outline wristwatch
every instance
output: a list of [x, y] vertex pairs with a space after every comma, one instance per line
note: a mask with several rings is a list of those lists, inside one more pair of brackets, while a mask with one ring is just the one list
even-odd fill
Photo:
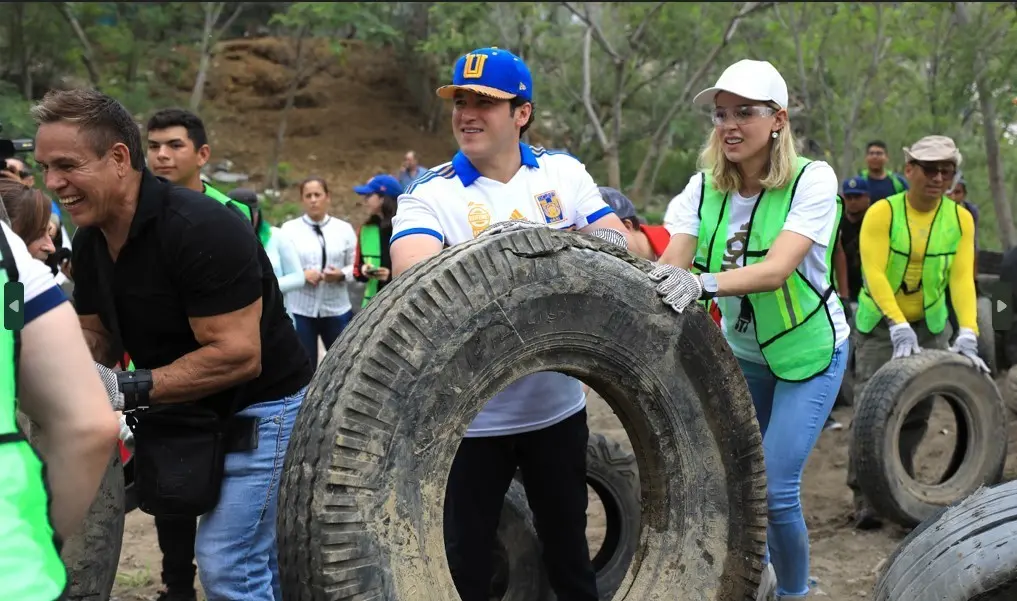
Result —
[[699, 278], [702, 291], [700, 296], [700, 300], [705, 300], [713, 298], [718, 291], [718, 286], [715, 275], [710, 273], [704, 273], [699, 275]]
[[150, 407], [149, 396], [153, 386], [152, 371], [141, 370], [117, 372], [118, 387], [124, 396], [124, 413], [130, 413], [137, 410], [146, 410]]

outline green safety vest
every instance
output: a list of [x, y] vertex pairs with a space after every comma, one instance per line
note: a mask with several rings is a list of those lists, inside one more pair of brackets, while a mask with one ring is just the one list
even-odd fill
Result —
[[[904, 191], [904, 188], [899, 175], [892, 171], [888, 171], [887, 176], [891, 181], [895, 193], [899, 194]], [[859, 173], [860, 176], [868, 180], [868, 169], [862, 169]], [[873, 200], [879, 200], [878, 198]]]
[[[360, 229], [359, 236], [360, 251], [362, 263], [369, 264], [375, 267], [381, 267], [381, 235], [379, 225], [371, 223], [362, 225]], [[378, 291], [380, 282], [376, 279], [369, 279], [365, 287], [362, 304], [362, 307], [366, 307], [369, 302]]]
[[[948, 320], [948, 309], [946, 299], [946, 289], [949, 283], [951, 267], [961, 238], [961, 231], [956, 203], [941, 198], [930, 229], [919, 287], [922, 291], [925, 323], [931, 333], [938, 334], [943, 331]], [[890, 246], [887, 261], [886, 275], [894, 294], [902, 289], [911, 253], [911, 235], [906, 212], [906, 193], [900, 193], [883, 200], [891, 206]], [[869, 293], [867, 284], [863, 281], [863, 287], [860, 294], [855, 319], [856, 328], [863, 333], [869, 333], [883, 319], [883, 315]]]
[[[62, 596], [67, 586], [67, 573], [60, 556], [60, 543], [50, 520], [50, 499], [44, 476], [45, 465], [17, 424], [17, 371], [20, 343], [19, 332], [0, 328], [0, 465], [0, 530], [5, 534], [0, 539], [0, 588], [4, 598], [22, 601], [52, 601]], [[0, 231], [0, 285], [19, 278], [6, 237]]]
[[[826, 303], [834, 288], [827, 280], [825, 290], [816, 290], [797, 269], [779, 289], [771, 292], [752, 293], [741, 299], [734, 297], [719, 297], [714, 299], [727, 318], [725, 324], [731, 323], [730, 316], [739, 314], [739, 319], [754, 319], [756, 339], [770, 371], [780, 380], [798, 382], [809, 379], [825, 371], [832, 361], [836, 339], [834, 326]], [[799, 157], [793, 182], [783, 189], [762, 191], [752, 212], [748, 227], [745, 245], [744, 264], [748, 266], [763, 261], [770, 247], [784, 227], [798, 182], [810, 160]], [[725, 239], [729, 229], [730, 211], [729, 194], [718, 191], [712, 185], [710, 172], [704, 172], [699, 211], [701, 221], [693, 267], [700, 272], [716, 273], [721, 271], [726, 248]], [[830, 266], [835, 244], [836, 228], [827, 247], [825, 261]], [[842, 212], [842, 200], [837, 196], [837, 222]]]
[[204, 186], [204, 194], [218, 201], [224, 205], [237, 211], [247, 218], [248, 221], [253, 223], [252, 211], [250, 207], [243, 203], [237, 202], [206, 183]]

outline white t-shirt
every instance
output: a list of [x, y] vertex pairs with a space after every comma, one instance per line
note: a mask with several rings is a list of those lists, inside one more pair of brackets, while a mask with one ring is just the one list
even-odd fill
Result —
[[[434, 168], [410, 185], [399, 199], [397, 213], [393, 220], [392, 242], [406, 235], [421, 234], [431, 235], [450, 246], [472, 240], [487, 226], [501, 221], [524, 219], [559, 229], [581, 229], [613, 212], [603, 199], [596, 185], [582, 163], [567, 153], [551, 151], [520, 144], [522, 166], [508, 183], [502, 183], [482, 176], [461, 152], [452, 161]], [[551, 426], [581, 411], [585, 406], [585, 396], [578, 380], [557, 372], [540, 372], [517, 380], [489, 400], [467, 431], [466, 437], [499, 436], [538, 430]]]
[[[838, 225], [836, 221], [838, 181], [832, 167], [821, 161], [814, 161], [807, 166], [799, 181], [783, 230], [792, 231], [808, 238], [814, 242], [801, 264], [801, 272], [817, 290], [824, 291], [830, 286], [830, 275], [825, 256], [833, 234]], [[695, 173], [682, 192], [672, 199], [665, 214], [665, 226], [672, 235], [680, 233], [699, 237], [699, 207], [703, 173]], [[733, 192], [728, 201], [732, 203], [722, 271], [744, 266], [745, 237], [757, 196], [746, 198]], [[741, 359], [766, 364], [755, 335], [754, 322], [743, 333], [734, 329], [739, 313], [741, 297], [717, 298], [722, 316], [722, 328], [735, 356]], [[826, 302], [835, 328], [836, 346], [840, 346], [849, 337], [850, 329], [836, 293], [831, 295]]]
[[24, 321], [25, 325], [68, 300], [57, 284], [49, 267], [31, 256], [24, 241], [17, 236], [6, 223], [0, 221], [0, 225], [11, 249], [18, 272], [18, 281], [24, 285]]

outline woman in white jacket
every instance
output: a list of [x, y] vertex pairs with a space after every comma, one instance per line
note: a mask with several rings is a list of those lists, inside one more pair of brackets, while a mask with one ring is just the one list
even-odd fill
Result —
[[[259, 239], [269, 258], [281, 292], [286, 298], [286, 293], [301, 288], [304, 284], [304, 275], [299, 256], [295, 247], [280, 228], [271, 225], [263, 219], [259, 206], [259, 200], [257, 195], [253, 190], [246, 188], [238, 188], [228, 193], [229, 198], [245, 204], [251, 208], [253, 224]], [[287, 306], [287, 311], [292, 321], [294, 317]]]

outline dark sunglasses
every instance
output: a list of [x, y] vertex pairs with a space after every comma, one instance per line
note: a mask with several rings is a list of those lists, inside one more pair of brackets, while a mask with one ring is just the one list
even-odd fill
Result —
[[951, 164], [935, 164], [916, 161], [912, 161], [912, 164], [921, 168], [926, 177], [932, 178], [939, 174], [940, 174], [946, 179], [952, 179], [956, 173], [956, 166]]

